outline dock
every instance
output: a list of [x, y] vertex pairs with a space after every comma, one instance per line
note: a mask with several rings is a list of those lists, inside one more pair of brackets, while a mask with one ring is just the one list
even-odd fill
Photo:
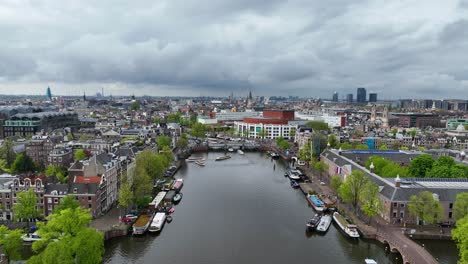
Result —
[[315, 191], [313, 187], [308, 183], [299, 183], [299, 186], [302, 192], [306, 195], [310, 193], [313, 193]]

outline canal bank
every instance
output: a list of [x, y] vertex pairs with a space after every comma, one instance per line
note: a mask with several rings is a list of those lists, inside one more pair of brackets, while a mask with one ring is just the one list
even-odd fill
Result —
[[362, 263], [364, 258], [371, 257], [377, 260], [379, 264], [392, 263], [400, 263], [397, 254], [388, 254], [382, 245], [364, 240], [354, 243], [345, 238], [333, 225], [325, 235], [305, 232], [305, 223], [313, 214], [312, 208], [307, 204], [302, 193], [290, 187], [288, 178], [284, 177], [285, 164], [280, 161], [274, 161], [260, 153], [232, 154], [232, 159], [215, 162], [214, 159], [221, 153], [200, 153], [194, 154], [206, 158], [206, 167], [200, 167], [192, 163], [183, 165], [175, 177], [184, 179], [184, 199], [176, 207], [172, 223], [167, 223], [162, 232], [157, 235], [148, 234], [141, 237], [126, 237], [112, 239], [106, 242], [105, 263], [182, 263], [284, 263], [294, 259], [301, 263], [314, 260], [318, 263]]

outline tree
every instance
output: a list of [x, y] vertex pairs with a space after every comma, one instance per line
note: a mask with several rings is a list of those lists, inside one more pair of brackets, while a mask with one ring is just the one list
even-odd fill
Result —
[[458, 220], [456, 228], [451, 230], [453, 240], [455, 241], [459, 250], [459, 256], [460, 258], [458, 262], [460, 264], [464, 264], [468, 263], [468, 215], [463, 218]]
[[257, 132], [258, 136], [263, 140], [264, 138], [269, 136], [269, 134], [267, 130], [263, 129], [261, 129], [261, 130]]
[[168, 136], [166, 136], [162, 135], [158, 137], [157, 142], [158, 147], [161, 151], [165, 146], [170, 147], [171, 145], [171, 138]]
[[77, 200], [76, 196], [68, 195], [66, 196], [60, 200], [60, 204], [54, 208], [53, 213], [57, 213], [63, 210], [68, 209], [73, 209], [73, 210], [79, 207], [80, 206], [78, 201]]
[[383, 205], [379, 192], [379, 187], [374, 183], [370, 181], [367, 181], [362, 190], [360, 194], [361, 208], [362, 212], [368, 217], [369, 217], [369, 223], [371, 222], [372, 218], [379, 214], [383, 209]]
[[398, 129], [397, 128], [393, 128], [391, 132], [393, 135], [393, 137], [396, 137], [397, 132], [398, 134]]
[[126, 181], [121, 184], [119, 192], [119, 206], [123, 207], [126, 209], [130, 207], [132, 202], [134, 198], [131, 188], [130, 184]]
[[139, 110], [141, 106], [139, 101], [133, 101], [130, 106], [131, 110], [135, 111]]
[[331, 177], [330, 185], [331, 189], [335, 191], [336, 192], [338, 191], [343, 182], [341, 177], [338, 175], [336, 175]]
[[15, 218], [19, 220], [22, 219], [28, 219], [36, 218], [39, 216], [39, 212], [36, 207], [38, 202], [38, 198], [34, 192], [33, 189], [29, 189], [29, 190], [21, 192], [17, 195], [17, 204], [14, 205], [13, 208]]
[[353, 149], [353, 147], [349, 142], [345, 142], [341, 144], [340, 147], [342, 150], [349, 150]]
[[328, 131], [329, 129], [328, 124], [322, 121], [310, 121], [306, 123], [306, 126], [311, 128], [316, 131]]
[[298, 156], [300, 160], [305, 161], [310, 161], [311, 159], [311, 151], [310, 142], [309, 142], [303, 146], [299, 151]]
[[431, 170], [434, 162], [431, 155], [427, 154], [423, 154], [416, 157], [416, 158], [412, 160], [409, 166], [409, 175], [413, 177], [425, 177], [427, 172]]
[[458, 220], [463, 218], [468, 215], [468, 192], [462, 192], [457, 195], [456, 198], [454, 205], [454, 218]]
[[278, 137], [276, 140], [276, 144], [280, 149], [285, 150], [289, 149], [290, 147], [290, 145], [288, 141], [282, 137]]
[[56, 176], [59, 181], [64, 184], [65, 183], [67, 183], [68, 179], [67, 174], [68, 176], [68, 172], [66, 168], [65, 167], [61, 167], [54, 165], [50, 165], [46, 168], [45, 173], [47, 177]]
[[339, 145], [339, 141], [338, 140], [334, 134], [332, 134], [328, 136], [328, 143], [329, 143], [331, 148], [335, 148]]
[[409, 133], [412, 138], [414, 138], [416, 136], [417, 132], [416, 130], [411, 130]]
[[9, 230], [6, 226], [2, 225], [0, 227], [0, 246], [2, 246], [3, 252], [9, 261], [14, 260], [19, 260], [21, 259], [21, 255], [20, 250], [22, 249], [23, 245], [22, 237], [21, 236], [23, 235], [22, 230], [18, 229], [14, 230]]
[[21, 154], [17, 155], [11, 167], [13, 172], [18, 173], [31, 172], [35, 170], [35, 166], [33, 161], [32, 160], [28, 155], [24, 154]]
[[322, 179], [322, 174], [329, 169], [329, 168], [328, 164], [321, 160], [320, 161], [315, 163], [314, 165], [314, 169], [319, 173], [320, 179], [321, 181]]
[[408, 210], [411, 216], [417, 217], [417, 220], [432, 224], [439, 222], [443, 216], [443, 209], [441, 204], [434, 196], [431, 192], [427, 191], [423, 191], [416, 195], [412, 195], [408, 204]]
[[83, 160], [87, 158], [87, 156], [84, 150], [83, 149], [79, 149], [75, 151], [74, 158], [75, 161], [79, 161]]
[[388, 150], [388, 147], [385, 145], [381, 145], [379, 148], [379, 150]]
[[33, 251], [39, 254], [30, 258], [26, 263], [53, 263], [101, 263], [104, 252], [104, 239], [103, 234], [88, 226], [92, 219], [89, 210], [78, 207], [74, 209], [68, 208], [49, 215], [49, 220], [46, 224], [42, 223], [38, 223], [39, 227], [38, 232], [42, 239], [33, 243]]
[[358, 150], [369, 150], [369, 149], [368, 145], [364, 144], [360, 144], [356, 145], [355, 149]]
[[367, 175], [360, 171], [354, 170], [351, 175], [347, 176], [344, 182], [339, 188], [338, 192], [340, 197], [346, 202], [350, 202], [356, 210], [361, 197], [361, 191], [369, 180]]
[[182, 113], [178, 112], [176, 113], [169, 113], [167, 117], [167, 123], [179, 123], [181, 120], [182, 115], [180, 114]]
[[191, 133], [191, 135], [197, 138], [204, 138], [207, 130], [207, 127], [203, 124], [197, 122], [192, 125], [190, 133]]
[[15, 160], [16, 156], [16, 154], [13, 149], [14, 145], [13, 141], [11, 139], [7, 138], [8, 139], [5, 139], [1, 147], [0, 148], [0, 158], [6, 161], [6, 167], [9, 169]]
[[177, 148], [181, 149], [185, 149], [188, 145], [188, 139], [183, 137], [179, 137], [176, 143]]

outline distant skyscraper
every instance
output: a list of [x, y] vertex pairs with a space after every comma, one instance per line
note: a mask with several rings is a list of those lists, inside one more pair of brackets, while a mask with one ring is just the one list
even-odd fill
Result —
[[51, 100], [52, 102], [52, 95], [50, 87], [48, 87], [46, 91], [46, 96], [50, 102]]
[[353, 94], [347, 94], [346, 99], [347, 103], [351, 104], [352, 102], [353, 104]]
[[356, 101], [359, 103], [365, 103], [366, 101], [366, 89], [361, 87], [359, 88], [357, 88], [357, 96]]
[[333, 101], [334, 102], [338, 102], [338, 92], [335, 91], [333, 94], [332, 102]]
[[377, 102], [377, 93], [369, 93], [369, 102]]

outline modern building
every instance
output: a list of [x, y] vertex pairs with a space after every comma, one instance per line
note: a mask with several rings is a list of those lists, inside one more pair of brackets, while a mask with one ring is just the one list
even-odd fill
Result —
[[369, 93], [369, 102], [377, 102], [377, 93]]
[[333, 94], [332, 101], [334, 102], [338, 102], [339, 98], [338, 100], [339, 95], [338, 92], [335, 91]]
[[315, 121], [321, 121], [327, 123], [329, 127], [345, 127], [346, 125], [346, 116], [342, 115], [337, 115], [324, 113], [310, 114], [296, 113], [296, 119], [302, 120]]
[[392, 113], [392, 115], [396, 116], [398, 119], [398, 126], [405, 128], [410, 128], [415, 127], [420, 128], [424, 128], [429, 126], [439, 128], [437, 127], [442, 127], [443, 125], [441, 121], [441, 117], [435, 114], [429, 113]]
[[234, 122], [234, 127], [239, 135], [244, 137], [253, 138], [259, 138], [274, 139], [281, 137], [288, 139], [292, 138], [298, 126], [296, 122], [294, 122], [294, 110], [266, 110], [262, 112], [264, 117], [244, 118], [242, 122]]
[[346, 100], [348, 104], [352, 104], [353, 102], [353, 94], [347, 94], [346, 99]]
[[67, 127], [78, 127], [80, 124], [77, 113], [73, 112], [40, 112], [34, 113], [17, 114], [13, 116], [8, 120], [5, 120], [3, 128], [3, 137], [14, 136], [19, 136], [23, 137], [30, 136], [42, 131], [49, 132], [55, 129]]
[[357, 94], [356, 101], [359, 103], [365, 103], [366, 101], [366, 89], [362, 87], [358, 88], [357, 89]]
[[457, 129], [459, 125], [468, 126], [468, 119], [448, 119], [446, 124], [446, 128], [449, 130], [455, 130]]

